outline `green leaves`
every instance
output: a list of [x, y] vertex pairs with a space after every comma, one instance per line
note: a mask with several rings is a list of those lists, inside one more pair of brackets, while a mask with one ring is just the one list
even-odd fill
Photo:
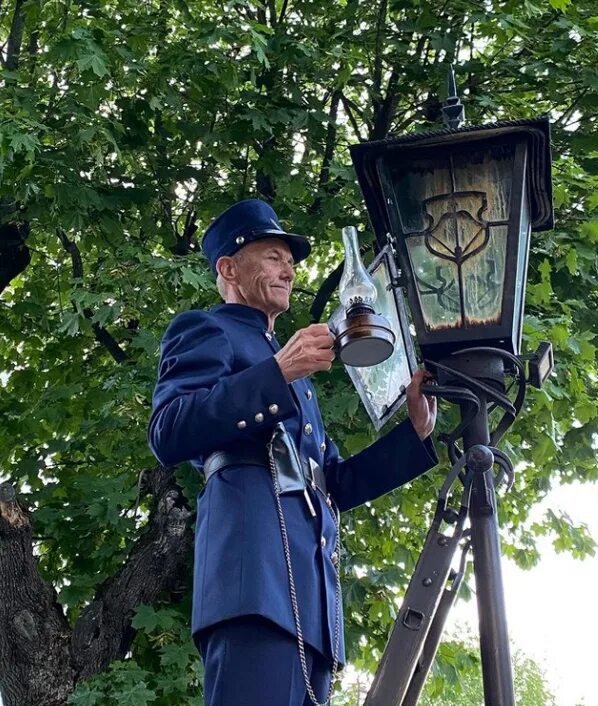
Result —
[[565, 12], [567, 8], [572, 4], [572, 0], [549, 0], [550, 5], [554, 8], [561, 11]]
[[[484, 699], [481, 674], [481, 664], [474, 640], [470, 637], [466, 640], [453, 639], [441, 644], [437, 659], [433, 666], [431, 675], [424, 689], [420, 702], [422, 706], [434, 706], [440, 702], [445, 706], [478, 706]], [[548, 686], [546, 677], [537, 663], [519, 651], [513, 654], [514, 687], [517, 703], [523, 706], [556, 706], [555, 698]]]
[[188, 601], [177, 609], [162, 607], [157, 609], [144, 605], [139, 606], [133, 619], [132, 626], [139, 631], [132, 649], [134, 659], [113, 663], [108, 671], [78, 686], [70, 702], [74, 706], [119, 706], [123, 703], [133, 706], [145, 706], [149, 704], [156, 706], [196, 706], [203, 676], [196, 649], [189, 635]]
[[175, 611], [166, 609], [162, 609], [158, 611], [154, 610], [151, 606], [141, 604], [138, 608], [135, 616], [132, 621], [132, 626], [137, 629], [142, 629], [149, 634], [159, 631], [163, 633], [172, 630], [178, 623], [180, 619], [180, 615]]
[[[271, 201], [288, 227], [313, 239], [314, 257], [299, 270], [291, 310], [276, 323], [283, 340], [309, 321], [314, 291], [340, 260], [339, 229], [351, 221], [371, 240], [367, 214], [354, 178], [348, 147], [360, 140], [438, 126], [438, 100], [444, 89], [447, 63], [456, 59], [458, 87], [471, 124], [549, 113], [552, 120], [556, 229], [532, 236], [524, 340], [527, 352], [548, 338], [555, 346], [556, 370], [542, 391], [529, 391], [526, 408], [504, 443], [521, 472], [513, 491], [499, 500], [506, 551], [522, 564], [536, 561], [535, 537], [548, 533], [561, 549], [582, 557], [594, 551], [586, 532], [571, 519], [547, 516], [531, 527], [528, 513], [555, 483], [597, 479], [594, 439], [598, 433], [598, 319], [596, 81], [598, 22], [590, 0], [513, 1], [482, 9], [472, 2], [388, 3], [386, 19], [375, 2], [226, 4], [195, 0], [154, 3], [109, 0], [92, 4], [28, 3], [19, 69], [0, 71], [0, 196], [19, 200], [21, 217], [30, 224], [31, 265], [0, 294], [0, 470], [14, 481], [33, 514], [40, 570], [57, 588], [70, 620], [124, 561], [147, 522], [150, 498], [142, 497], [135, 517], [139, 471], [156, 463], [147, 448], [146, 434], [160, 338], [177, 311], [214, 304], [219, 295], [198, 243], [213, 217], [235, 200], [259, 195]], [[363, 668], [374, 669], [418, 555], [448, 463], [445, 457], [438, 468], [405, 488], [343, 517], [345, 605], [349, 655]], [[196, 706], [201, 687], [201, 667], [188, 633], [189, 605], [177, 606], [166, 596], [167, 607], [140, 606], [132, 621], [137, 634], [128, 659], [77, 690], [74, 703], [84, 706], [130, 703], [158, 706]], [[376, 438], [341, 366], [315, 378], [328, 431], [346, 457]], [[444, 649], [433, 682], [438, 690], [468, 670], [460, 654]], [[197, 472], [186, 464], [176, 474], [190, 497], [201, 488]], [[56, 234], [59, 228], [77, 245], [82, 273], [75, 276], [72, 257]], [[4, 44], [10, 31], [10, 12], [0, 20], [0, 42]], [[109, 349], [111, 342], [128, 355], [127, 363], [117, 364]], [[342, 90], [336, 117], [330, 120], [331, 100]], [[449, 425], [450, 407], [441, 406], [440, 425]], [[190, 571], [181, 580], [190, 594]], [[381, 120], [386, 99], [393, 109]]]
[[103, 53], [99, 51], [96, 53], [85, 55], [76, 60], [76, 64], [80, 71], [82, 72], [90, 70], [97, 76], [101, 78], [109, 74], [109, 71]]
[[144, 706], [157, 701], [158, 695], [154, 690], [149, 688], [145, 679], [150, 675], [130, 663], [117, 663], [111, 666], [109, 673], [92, 681], [90, 685], [80, 685], [67, 702], [72, 706], [114, 706], [123, 704], [127, 706]]
[[550, 261], [546, 258], [544, 258], [538, 267], [541, 279], [540, 283], [536, 284], [531, 284], [528, 289], [528, 297], [531, 302], [541, 305], [549, 304], [553, 292], [551, 282], [551, 275], [552, 267]]

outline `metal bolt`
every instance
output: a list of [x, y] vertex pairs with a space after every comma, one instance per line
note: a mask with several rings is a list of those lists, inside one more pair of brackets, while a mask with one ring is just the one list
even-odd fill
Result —
[[447, 508], [447, 509], [444, 513], [443, 517], [444, 521], [448, 524], [452, 524], [456, 523], [459, 518], [459, 514], [455, 510], [451, 508]]
[[438, 540], [438, 544], [441, 546], [446, 546], [448, 543], [448, 538], [444, 536], [440, 536]]
[[494, 456], [488, 447], [484, 445], [478, 444], [471, 447], [466, 453], [466, 462], [469, 469], [475, 472], [483, 473], [491, 469], [494, 463]]
[[431, 578], [428, 577], [423, 580], [423, 586], [427, 587], [431, 586], [433, 582]]

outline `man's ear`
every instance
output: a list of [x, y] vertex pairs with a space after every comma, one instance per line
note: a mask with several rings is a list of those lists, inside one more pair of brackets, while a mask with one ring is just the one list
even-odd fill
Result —
[[216, 263], [216, 269], [218, 274], [227, 282], [232, 281], [236, 279], [236, 264], [233, 258], [229, 256], [221, 256]]

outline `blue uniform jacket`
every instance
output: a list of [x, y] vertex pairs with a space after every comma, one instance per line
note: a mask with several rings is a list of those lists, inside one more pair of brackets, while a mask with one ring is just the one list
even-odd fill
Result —
[[[191, 310], [177, 316], [168, 327], [162, 342], [158, 381], [155, 389], [149, 431], [150, 448], [161, 463], [169, 466], [188, 460], [200, 471], [205, 458], [215, 450], [241, 450], [246, 442], [268, 442], [274, 425], [281, 420], [293, 437], [302, 458], [312, 458], [324, 467], [328, 490], [341, 512], [363, 504], [413, 479], [438, 462], [431, 440], [422, 443], [408, 420], [392, 429], [388, 434], [354, 457], [342, 461], [334, 443], [326, 436], [312, 383], [306, 378], [287, 384], [273, 355], [280, 347], [273, 335], [267, 331], [267, 317], [257, 309], [238, 304], [220, 304], [208, 311]], [[246, 615], [261, 615], [296, 635], [290, 599], [286, 567], [270, 472], [260, 465], [227, 468], [212, 477], [199, 498], [196, 530], [192, 630], [194, 634], [223, 620]], [[282, 496], [303, 633], [307, 643], [331, 659], [335, 620], [336, 528], [322, 493], [309, 489], [318, 517], [312, 518], [302, 493]], [[342, 627], [340, 661], [344, 662]]]

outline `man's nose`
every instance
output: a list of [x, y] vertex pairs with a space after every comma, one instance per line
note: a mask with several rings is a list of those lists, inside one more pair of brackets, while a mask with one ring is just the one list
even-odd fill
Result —
[[290, 263], [286, 263], [283, 269], [282, 276], [285, 280], [292, 282], [294, 280], [295, 276], [295, 271], [293, 267]]

